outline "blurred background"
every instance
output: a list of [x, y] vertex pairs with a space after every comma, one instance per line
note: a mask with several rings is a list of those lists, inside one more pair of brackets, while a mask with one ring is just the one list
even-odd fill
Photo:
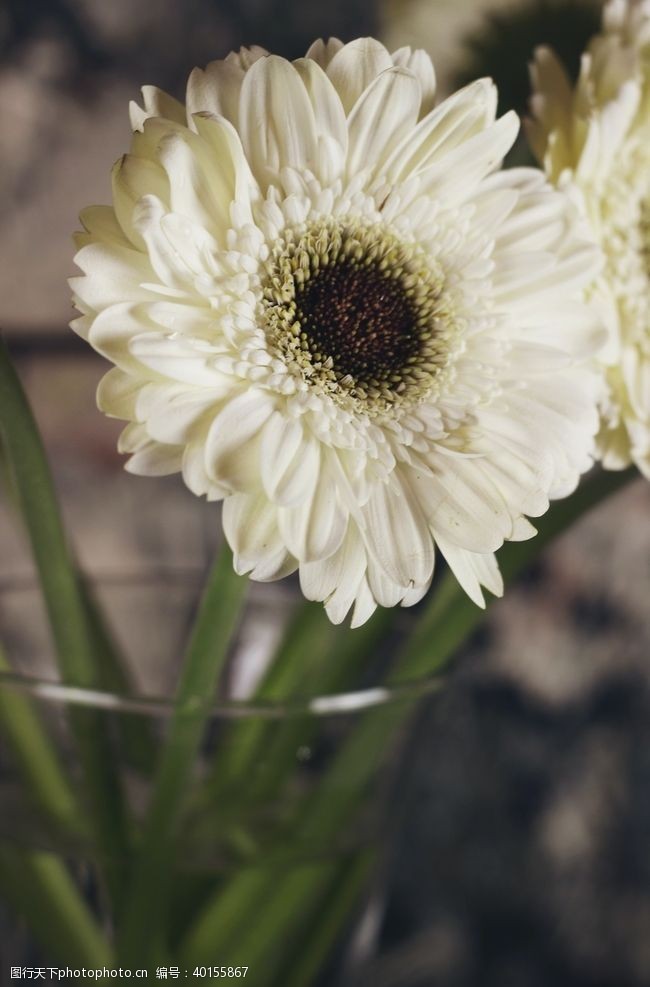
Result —
[[[642, 987], [650, 984], [650, 608], [650, 490], [639, 480], [563, 538], [504, 600], [493, 607], [488, 625], [461, 658], [434, 714], [421, 723], [410, 754], [414, 773], [404, 793], [402, 832], [377, 918], [378, 953], [357, 982], [360, 987]], [[0, 12], [0, 323], [26, 384], [46, 442], [77, 553], [110, 607], [117, 636], [132, 659], [139, 689], [157, 693], [171, 682], [186, 614], [219, 534], [216, 508], [196, 501], [177, 480], [126, 477], [114, 445], [120, 427], [95, 411], [94, 390], [105, 366], [66, 327], [72, 315], [66, 278], [74, 273], [71, 237], [81, 207], [110, 200], [110, 168], [129, 143], [127, 104], [143, 83], [154, 83], [181, 97], [189, 70], [244, 44], [258, 43], [295, 58], [318, 36], [377, 35], [391, 47], [425, 47], [435, 59], [442, 94], [478, 75], [494, 75], [500, 87], [502, 107], [524, 112], [528, 96], [527, 63], [534, 45], [547, 42], [558, 48], [573, 72], [588, 37], [597, 29], [601, 5], [583, 0], [327, 0], [150, 0], [146, 5], [119, 0], [3, 0]], [[6, 504], [0, 504], [0, 631], [9, 653], [20, 653], [29, 672], [39, 673], [49, 645], [38, 621], [28, 551]], [[265, 651], [292, 587], [280, 583], [255, 592], [257, 619], [246, 631], [252, 668]], [[526, 149], [518, 145], [512, 161], [526, 161]]]

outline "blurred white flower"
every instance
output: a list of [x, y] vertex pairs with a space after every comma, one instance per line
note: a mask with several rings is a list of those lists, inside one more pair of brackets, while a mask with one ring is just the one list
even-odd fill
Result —
[[126, 468], [143, 475], [181, 472], [191, 491], [224, 502], [223, 525], [239, 571], [259, 580], [274, 580], [298, 569], [304, 595], [324, 602], [332, 621], [341, 621], [353, 606], [353, 625], [365, 622], [377, 605], [414, 604], [431, 584], [436, 544], [470, 597], [483, 606], [482, 586], [499, 595], [503, 587], [493, 552], [507, 539], [526, 539], [535, 532], [525, 517], [544, 514], [550, 497], [568, 494], [589, 464], [597, 421], [593, 374], [584, 367], [600, 332], [580, 299], [598, 264], [597, 251], [576, 237], [569, 202], [532, 169], [495, 173], [519, 129], [513, 113], [496, 121], [496, 91], [486, 79], [462, 90], [433, 109], [434, 70], [425, 53], [404, 48], [391, 55], [377, 40], [315, 42], [305, 57], [292, 63], [258, 49], [244, 49], [191, 74], [186, 107], [153, 87], [144, 88], [144, 108], [132, 106], [133, 147], [114, 169], [114, 206], [86, 209], [76, 262], [85, 275], [74, 279], [76, 330], [115, 365], [100, 384], [98, 403], [107, 414], [130, 420], [119, 447], [132, 455]]
[[531, 145], [552, 181], [573, 195], [588, 220], [595, 240], [603, 247], [606, 264], [596, 286], [594, 300], [600, 308], [608, 330], [608, 343], [599, 356], [608, 388], [602, 404], [602, 426], [598, 441], [604, 467], [618, 470], [634, 462], [650, 479], [650, 1], [611, 0], [605, 7], [602, 33], [592, 40], [582, 60], [579, 79], [574, 89], [554, 54], [543, 48], [537, 51], [532, 71], [535, 94], [532, 100], [533, 119], [528, 126]]

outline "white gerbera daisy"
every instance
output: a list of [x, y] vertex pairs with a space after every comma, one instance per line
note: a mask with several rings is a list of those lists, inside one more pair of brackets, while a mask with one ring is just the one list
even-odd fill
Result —
[[650, 1], [611, 0], [604, 9], [603, 32], [592, 40], [582, 60], [579, 79], [574, 89], [552, 51], [538, 49], [532, 69], [534, 89], [529, 135], [533, 149], [553, 182], [571, 193], [588, 219], [594, 239], [602, 246], [606, 263], [595, 289], [595, 298], [606, 320], [609, 342], [599, 355], [607, 387], [602, 406], [602, 424], [598, 443], [604, 467], [618, 470], [634, 462], [650, 479]]
[[598, 253], [575, 237], [568, 201], [532, 169], [494, 173], [518, 132], [515, 114], [496, 121], [496, 92], [490, 81], [479, 81], [433, 108], [434, 71], [426, 54], [403, 49], [392, 54], [375, 40], [315, 42], [305, 57], [292, 63], [258, 49], [243, 50], [190, 75], [186, 107], [155, 88], [144, 88], [144, 109], [133, 105], [134, 143], [114, 170], [114, 206], [86, 210], [76, 261], [86, 276], [73, 279], [76, 306], [84, 313], [73, 328], [116, 365], [100, 384], [98, 403], [107, 414], [130, 420], [119, 442], [132, 472], [152, 475], [180, 471], [193, 493], [224, 501], [223, 522], [238, 572], [271, 581], [298, 569], [304, 595], [325, 602], [329, 617], [339, 623], [353, 606], [353, 625], [365, 622], [377, 605], [414, 604], [431, 584], [436, 544], [470, 597], [483, 606], [482, 586], [499, 595], [503, 588], [493, 553], [505, 540], [529, 538], [535, 531], [525, 517], [542, 515], [550, 497], [568, 493], [590, 463], [596, 421], [593, 374], [584, 366], [599, 333], [581, 300], [584, 285], [593, 277]]

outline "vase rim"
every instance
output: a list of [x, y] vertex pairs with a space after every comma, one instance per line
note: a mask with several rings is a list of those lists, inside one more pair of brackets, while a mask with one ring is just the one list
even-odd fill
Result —
[[[358, 713], [368, 709], [413, 701], [438, 691], [442, 683], [442, 675], [434, 675], [420, 679], [415, 679], [396, 685], [377, 685], [358, 689], [283, 700], [269, 700], [217, 698], [209, 706], [209, 716], [218, 719], [262, 718], [272, 720], [304, 716], [327, 717]], [[163, 717], [172, 715], [175, 710], [174, 698], [130, 692], [121, 693], [97, 688], [80, 687], [52, 679], [39, 678], [0, 669], [0, 690], [28, 696], [51, 704], [80, 706], [113, 713]], [[197, 704], [197, 712], [205, 713], [205, 707]]]

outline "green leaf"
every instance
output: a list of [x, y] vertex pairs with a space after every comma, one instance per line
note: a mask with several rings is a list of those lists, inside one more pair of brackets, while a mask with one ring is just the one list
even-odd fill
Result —
[[24, 851], [17, 847], [0, 844], [0, 886], [7, 901], [24, 917], [33, 933], [50, 956], [62, 963], [99, 968], [112, 965], [111, 951], [95, 919], [89, 910], [68, 870], [56, 856], [45, 852]]
[[127, 966], [146, 965], [147, 953], [158, 940], [168, 914], [175, 854], [179, 851], [175, 843], [184, 808], [193, 768], [213, 705], [218, 678], [227, 657], [231, 640], [237, 626], [248, 582], [234, 573], [231, 554], [224, 546], [209, 576], [191, 638], [177, 692], [169, 736], [163, 748], [131, 882], [119, 938], [121, 961]]
[[[128, 696], [134, 692], [132, 680], [126, 669], [126, 663], [122, 656], [87, 583], [82, 578], [81, 587], [86, 615], [94, 644], [94, 655], [98, 666], [102, 689], [117, 696]], [[111, 717], [117, 728], [120, 754], [124, 761], [147, 775], [151, 773], [155, 765], [158, 751], [158, 746], [151, 720], [145, 716], [114, 712]]]
[[372, 852], [362, 852], [351, 862], [346, 861], [336, 873], [327, 896], [320, 906], [298, 948], [285, 958], [284, 968], [280, 970], [276, 980], [278, 987], [304, 987], [314, 982], [331, 952], [333, 943], [338, 941], [361, 900], [374, 864], [374, 858]]
[[[5, 454], [12, 474], [21, 510], [29, 535], [56, 647], [61, 675], [66, 684], [86, 688], [95, 688], [101, 685], [92, 631], [88, 620], [81, 586], [60, 518], [54, 487], [40, 436], [25, 395], [14, 369], [4, 342], [0, 339], [0, 426]], [[127, 849], [126, 827], [121, 790], [102, 714], [90, 709], [77, 707], [69, 709], [69, 717], [76, 740], [84, 776], [84, 791], [88, 796], [96, 844], [112, 897], [117, 901]]]
[[22, 775], [22, 779], [35, 806], [47, 815], [49, 825], [70, 835], [83, 833], [83, 824], [78, 803], [69, 780], [60, 762], [51, 738], [43, 728], [31, 699], [22, 694], [3, 681], [2, 674], [12, 671], [0, 646], [0, 731], [8, 742]]
[[[315, 695], [335, 693], [358, 679], [368, 662], [373, 661], [378, 643], [386, 631], [392, 615], [390, 611], [378, 611], [363, 627], [351, 634], [347, 628], [335, 628], [328, 619], [321, 605], [304, 601], [297, 609], [260, 685], [251, 701], [253, 705], [311, 698]], [[312, 717], [289, 715], [283, 721], [267, 720], [253, 715], [233, 724], [223, 738], [201, 796], [199, 807], [207, 811], [211, 801], [218, 805], [227, 799], [230, 806], [241, 801], [255, 804], [278, 790], [287, 774], [295, 765], [295, 752], [298, 747], [308, 745], [316, 727]], [[240, 784], [242, 776], [247, 778], [246, 787]]]
[[[278, 702], [289, 699], [301, 689], [309, 689], [309, 679], [318, 674], [330, 649], [333, 629], [321, 606], [307, 602], [299, 606], [262, 681], [256, 691], [253, 703]], [[277, 730], [277, 724], [264, 721], [262, 717], [247, 717], [241, 721], [233, 723], [221, 743], [206, 783], [205, 797], [219, 802], [226, 796], [236, 797], [236, 793], [228, 792], [228, 786], [238, 787], [242, 777], [250, 778], [250, 773], [259, 762], [261, 753]]]

